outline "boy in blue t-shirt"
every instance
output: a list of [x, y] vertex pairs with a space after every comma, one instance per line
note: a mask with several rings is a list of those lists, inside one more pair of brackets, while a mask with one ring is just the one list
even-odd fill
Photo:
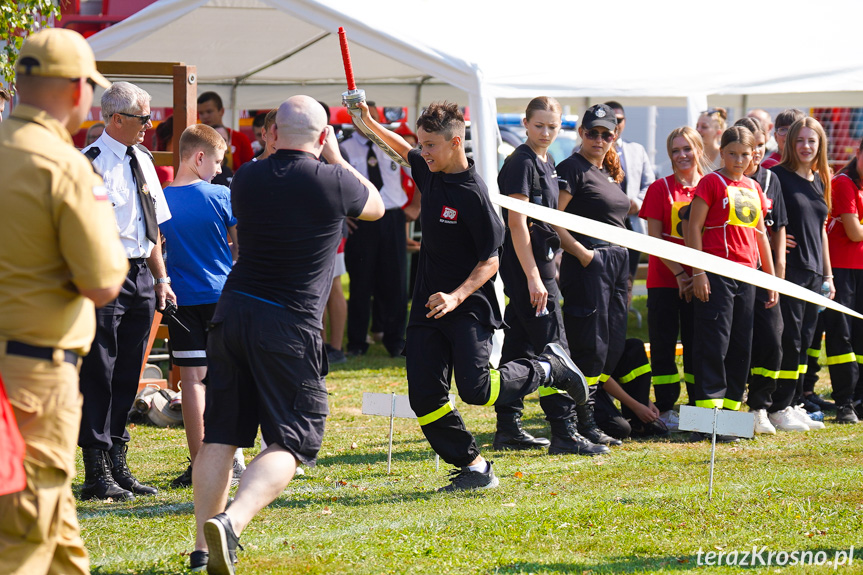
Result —
[[[208, 326], [237, 252], [236, 220], [232, 212], [230, 191], [227, 187], [209, 183], [220, 171], [227, 144], [215, 129], [202, 124], [187, 127], [180, 139], [180, 166], [174, 181], [163, 191], [174, 218], [160, 227], [167, 244], [167, 268], [177, 300], [178, 308], [176, 318], [189, 329], [189, 333], [169, 321], [169, 327], [173, 362], [179, 366], [183, 398], [183, 418], [192, 463], [202, 443], [205, 390], [203, 382], [207, 372], [206, 344]], [[191, 463], [186, 471], [172, 482], [173, 487], [191, 486]], [[235, 480], [243, 470], [242, 460], [235, 457]]]

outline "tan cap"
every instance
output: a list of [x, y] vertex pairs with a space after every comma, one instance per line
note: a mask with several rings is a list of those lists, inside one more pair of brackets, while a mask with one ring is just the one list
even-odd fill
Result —
[[19, 53], [15, 72], [20, 75], [66, 78], [70, 79], [81, 78], [88, 78], [104, 88], [110, 87], [110, 82], [96, 70], [94, 54], [89, 44], [78, 32], [60, 28], [48, 28], [27, 37]]

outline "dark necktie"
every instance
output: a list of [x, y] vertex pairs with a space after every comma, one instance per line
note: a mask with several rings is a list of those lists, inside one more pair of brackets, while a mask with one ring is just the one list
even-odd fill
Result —
[[379, 190], [383, 187], [383, 181], [378, 160], [374, 150], [374, 142], [368, 141], [367, 170], [369, 181]]
[[131, 145], [127, 150], [127, 155], [130, 156], [130, 165], [134, 179], [136, 184], [144, 218], [147, 238], [156, 245], [158, 239], [158, 226], [156, 217], [154, 201], [151, 195], [144, 175], [140, 165]]

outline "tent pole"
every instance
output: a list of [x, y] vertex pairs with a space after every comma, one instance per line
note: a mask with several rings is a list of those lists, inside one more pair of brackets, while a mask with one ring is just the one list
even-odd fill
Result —
[[239, 128], [238, 121], [239, 117], [239, 113], [237, 109], [237, 93], [238, 83], [236, 80], [232, 83], [231, 90], [230, 98], [231, 110], [231, 123], [230, 128], [234, 130], [238, 130]]
[[424, 76], [416, 86], [415, 97], [413, 112], [413, 117], [408, 117], [409, 125], [413, 132], [416, 121], [419, 117], [422, 103], [422, 88], [425, 83], [431, 79], [431, 76]]
[[648, 146], [647, 150], [648, 156], [651, 166], [656, 166], [656, 143], [657, 121], [658, 113], [657, 106], [653, 106], [649, 106], [647, 112], [647, 139], [646, 139]]

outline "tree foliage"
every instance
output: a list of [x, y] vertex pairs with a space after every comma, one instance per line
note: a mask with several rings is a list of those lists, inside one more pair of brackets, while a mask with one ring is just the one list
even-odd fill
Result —
[[11, 87], [14, 80], [15, 63], [23, 41], [28, 35], [51, 25], [54, 19], [60, 15], [59, 5], [50, 0], [0, 0], [0, 41], [4, 44], [0, 53], [0, 73], [4, 84], [7, 88]]

